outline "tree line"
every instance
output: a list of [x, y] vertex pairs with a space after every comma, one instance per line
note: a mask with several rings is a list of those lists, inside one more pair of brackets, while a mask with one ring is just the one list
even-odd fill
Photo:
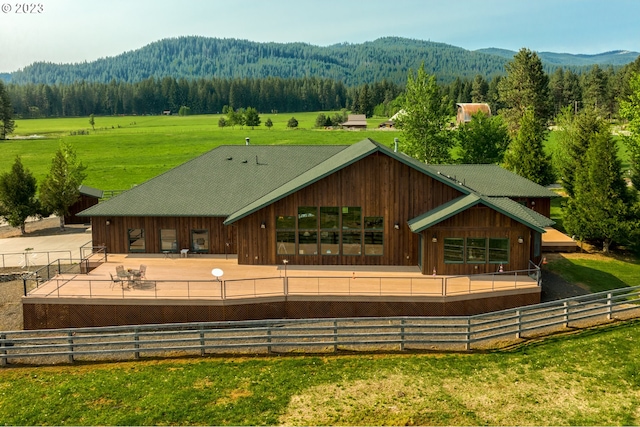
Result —
[[[566, 76], [560, 73], [551, 78], [547, 75], [537, 54], [523, 48], [506, 67], [507, 74], [496, 83], [497, 115], [490, 116], [482, 112], [475, 113], [470, 121], [452, 129], [448, 122], [449, 97], [436, 84], [434, 75], [428, 75], [423, 66], [409, 75], [398, 125], [402, 131], [400, 150], [424, 163], [452, 163], [452, 147], [457, 146], [460, 163], [497, 163], [514, 172], [541, 185], [561, 181], [567, 197], [566, 208], [562, 211], [566, 231], [580, 239], [600, 245], [606, 253], [612, 245], [626, 245], [640, 252], [640, 59], [628, 67], [615, 79], [606, 79], [597, 67], [584, 79], [591, 84], [582, 87], [582, 102], [569, 102], [577, 92], [571, 92], [559, 106], [555, 105], [554, 84]], [[612, 134], [609, 119], [615, 108], [615, 112], [628, 121], [629, 134], [623, 140], [630, 155], [631, 167], [628, 175], [622, 170], [616, 141]], [[556, 150], [550, 155], [543, 149], [552, 123], [556, 123], [559, 142]], [[619, 81], [615, 89], [605, 83]], [[626, 175], [633, 185], [627, 185]]]

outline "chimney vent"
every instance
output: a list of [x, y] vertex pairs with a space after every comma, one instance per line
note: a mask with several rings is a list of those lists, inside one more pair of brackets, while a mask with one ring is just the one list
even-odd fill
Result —
[[394, 138], [394, 152], [398, 152], [398, 142], [399, 142], [398, 138]]

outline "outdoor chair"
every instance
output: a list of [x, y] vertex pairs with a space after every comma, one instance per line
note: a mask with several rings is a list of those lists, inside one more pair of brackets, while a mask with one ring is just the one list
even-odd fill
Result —
[[130, 280], [130, 274], [125, 270], [123, 265], [118, 265], [120, 266], [116, 266], [116, 270], [117, 276], [121, 281], [127, 280], [127, 284]]
[[113, 274], [109, 273], [111, 277], [111, 288], [115, 287], [113, 286], [117, 284], [118, 284], [122, 285], [122, 281], [116, 274], [116, 277], [113, 276]]
[[142, 279], [146, 278], [146, 272], [147, 266], [145, 265], [140, 265], [139, 273], [140, 271], [139, 277]]

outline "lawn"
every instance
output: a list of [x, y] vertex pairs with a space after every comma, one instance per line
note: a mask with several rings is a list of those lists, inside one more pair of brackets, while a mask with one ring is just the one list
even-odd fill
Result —
[[573, 254], [564, 254], [548, 258], [548, 263], [546, 268], [560, 275], [569, 282], [579, 284], [593, 292], [599, 292], [624, 287], [640, 286], [640, 261], [636, 258], [631, 257], [621, 258], [608, 257], [598, 254], [591, 254], [575, 253]]
[[[252, 144], [268, 145], [281, 144], [352, 144], [368, 137], [389, 146], [393, 146], [393, 138], [398, 136], [398, 132], [377, 130], [377, 125], [384, 119], [368, 119], [371, 130], [357, 131], [313, 129], [318, 112], [260, 116], [263, 123], [270, 117], [274, 124], [271, 130], [262, 125], [253, 129], [247, 127], [223, 128], [218, 127], [218, 119], [223, 115], [180, 116], [157, 116], [95, 117], [95, 132], [91, 129], [88, 118], [71, 118], [16, 120], [17, 127], [12, 139], [1, 143], [0, 172], [8, 171], [17, 155], [21, 156], [23, 163], [40, 182], [48, 172], [53, 156], [61, 141], [68, 141], [76, 150], [79, 158], [87, 167], [87, 178], [84, 184], [105, 190], [128, 189], [218, 146], [225, 144], [245, 144], [245, 138], [249, 137]], [[293, 115], [299, 122], [298, 129], [287, 129], [286, 124]]]
[[472, 354], [412, 354], [257, 357], [151, 360], [137, 362], [50, 367], [17, 367], [0, 369], [0, 422], [7, 425], [424, 425], [639, 425], [640, 418], [640, 322], [628, 322], [602, 328], [597, 332], [587, 331], [528, 344], [509, 351]]

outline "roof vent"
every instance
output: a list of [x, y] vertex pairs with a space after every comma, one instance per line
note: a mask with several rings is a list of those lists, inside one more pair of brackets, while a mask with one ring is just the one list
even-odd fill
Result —
[[245, 145], [248, 145], [246, 146], [250, 145], [250, 139], [251, 138], [247, 137], [245, 139]]
[[398, 138], [394, 138], [394, 152], [398, 152], [398, 142], [399, 142]]
[[244, 164], [248, 163], [248, 160], [243, 160], [242, 163], [246, 163]]

